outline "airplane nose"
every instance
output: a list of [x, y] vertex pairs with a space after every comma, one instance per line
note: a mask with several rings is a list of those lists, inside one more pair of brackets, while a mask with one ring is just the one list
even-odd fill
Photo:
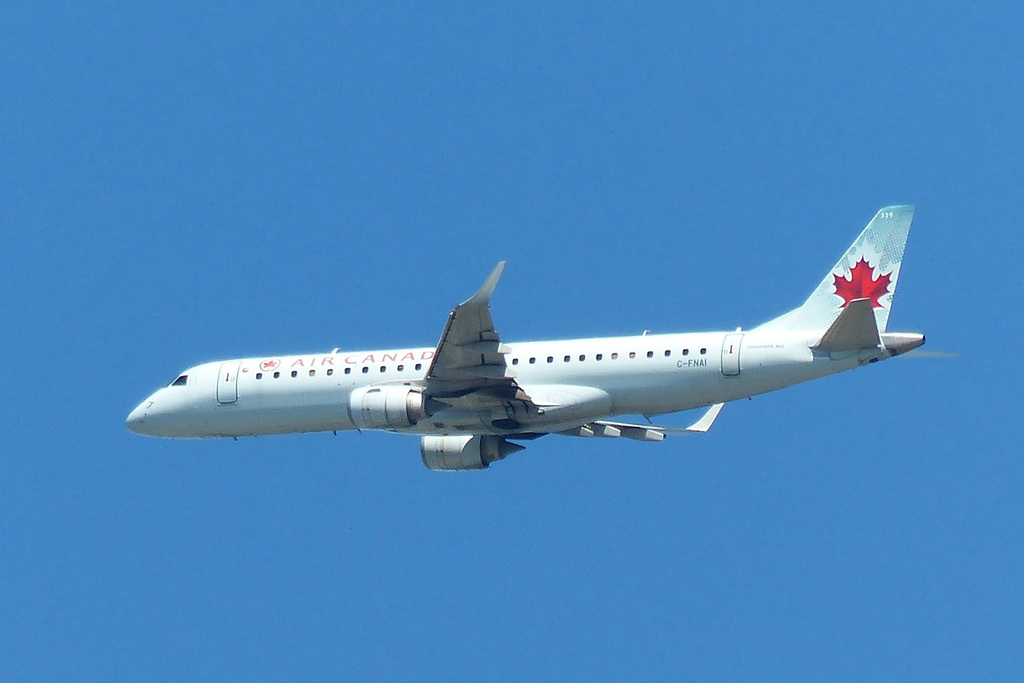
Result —
[[126, 420], [126, 427], [131, 431], [138, 434], [144, 434], [143, 427], [146, 417], [146, 410], [152, 405], [152, 401], [147, 401], [135, 408], [129, 415]]

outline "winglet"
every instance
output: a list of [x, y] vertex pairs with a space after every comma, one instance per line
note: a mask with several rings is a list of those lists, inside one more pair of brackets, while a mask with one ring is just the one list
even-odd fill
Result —
[[462, 304], [476, 304], [489, 301], [495, 289], [506, 262], [501, 260], [496, 266], [475, 295]]
[[706, 433], [710, 428], [717, 418], [724, 404], [720, 403], [711, 406], [705, 414], [696, 422], [685, 429], [685, 432], [692, 433]]
[[867, 298], [860, 298], [850, 302], [831, 325], [813, 349], [824, 352], [838, 352], [877, 348], [881, 343], [871, 301]]

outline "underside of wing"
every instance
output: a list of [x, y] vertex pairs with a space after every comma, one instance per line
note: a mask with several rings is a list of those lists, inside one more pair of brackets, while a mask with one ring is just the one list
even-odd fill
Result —
[[706, 433], [714, 423], [722, 409], [723, 403], [711, 405], [698, 421], [688, 427], [682, 429], [656, 426], [652, 425], [642, 425], [601, 420], [588, 423], [572, 429], [558, 432], [562, 435], [573, 436], [615, 438], [622, 437], [642, 441], [663, 441], [667, 435], [701, 433]]
[[505, 360], [506, 351], [495, 328], [490, 311], [490, 299], [506, 262], [500, 262], [475, 295], [455, 308], [450, 314], [426, 377], [427, 389], [431, 397], [460, 410], [483, 410], [512, 400], [529, 401], [528, 397], [511, 376]]

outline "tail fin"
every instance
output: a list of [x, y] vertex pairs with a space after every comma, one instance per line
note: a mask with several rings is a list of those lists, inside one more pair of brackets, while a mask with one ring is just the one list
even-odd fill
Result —
[[914, 206], [887, 206], [879, 211], [839, 261], [801, 306], [758, 327], [757, 330], [793, 330], [824, 331], [832, 325], [848, 304], [861, 298], [870, 301], [879, 333], [885, 331], [898, 278], [905, 246], [914, 212]]

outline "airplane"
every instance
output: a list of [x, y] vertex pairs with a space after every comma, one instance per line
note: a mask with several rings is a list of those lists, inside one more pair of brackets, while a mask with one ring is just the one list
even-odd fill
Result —
[[[886, 331], [914, 209], [913, 205], [882, 207], [802, 305], [753, 329], [507, 343], [498, 336], [489, 303], [505, 264], [500, 261], [475, 295], [453, 309], [436, 347], [256, 357], [205, 363], [185, 370], [170, 385], [156, 391], [130, 413], [125, 426], [138, 434], [170, 438], [233, 437], [353, 430], [381, 430], [419, 436], [422, 462], [432, 470], [480, 470], [526, 447], [521, 443], [549, 434], [659, 442], [671, 435], [708, 432], [726, 402], [750, 397], [895, 357], [924, 344], [924, 334]], [[683, 430], [653, 425], [650, 417], [705, 407], [702, 417]], [[615, 416], [642, 415], [649, 424], [615, 421]]]

